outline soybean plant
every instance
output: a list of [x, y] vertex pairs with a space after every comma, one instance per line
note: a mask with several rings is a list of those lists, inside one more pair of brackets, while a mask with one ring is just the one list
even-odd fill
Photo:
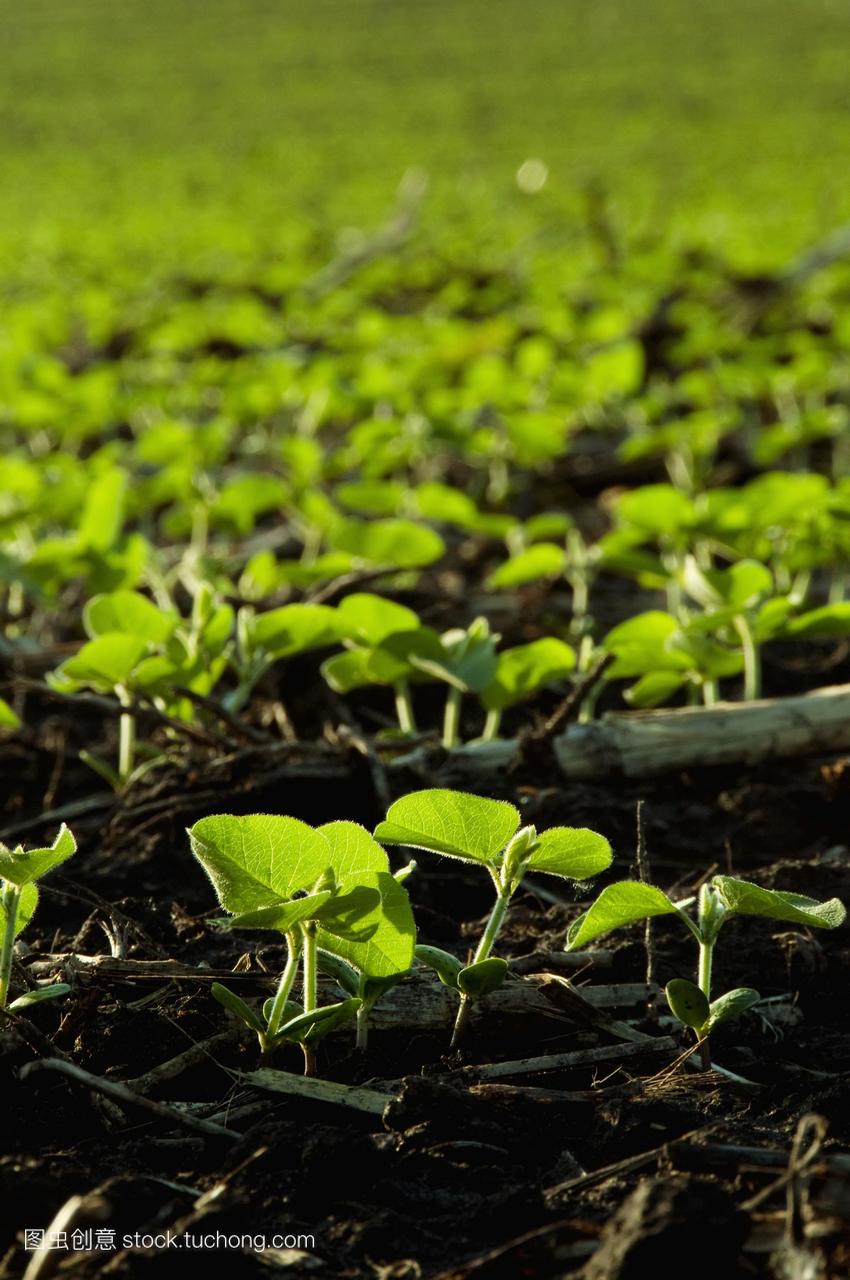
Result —
[[20, 845], [11, 850], [0, 843], [0, 1009], [20, 1010], [39, 1002], [65, 995], [71, 989], [67, 984], [58, 983], [27, 992], [9, 1003], [12, 965], [15, 939], [31, 920], [38, 903], [37, 881], [74, 854], [78, 846], [71, 832], [63, 823], [53, 845], [25, 851]]
[[591, 830], [555, 827], [539, 834], [534, 826], [522, 826], [519, 811], [509, 803], [447, 789], [429, 789], [409, 794], [390, 806], [386, 819], [375, 828], [375, 838], [385, 844], [403, 845], [482, 865], [490, 875], [496, 891], [496, 900], [470, 965], [464, 965], [449, 953], [433, 947], [416, 947], [416, 957], [436, 971], [441, 980], [461, 995], [451, 1046], [460, 1044], [469, 1015], [470, 1002], [500, 987], [507, 973], [506, 961], [491, 954], [512, 897], [529, 869], [581, 881], [607, 869], [612, 857], [609, 841]]
[[[742, 1013], [760, 1000], [759, 992], [749, 987], [737, 988], [711, 1000], [714, 951], [722, 925], [734, 915], [755, 916], [820, 928], [836, 928], [845, 920], [846, 910], [836, 897], [823, 903], [795, 893], [764, 889], [752, 883], [720, 874], [701, 886], [697, 896], [675, 903], [658, 887], [635, 881], [618, 882], [603, 889], [592, 906], [573, 923], [567, 934], [567, 950], [575, 950], [615, 928], [660, 915], [676, 915], [693, 936], [698, 946], [697, 983], [679, 977], [666, 985], [666, 997], [672, 1013], [682, 1024], [692, 1028], [700, 1045], [703, 1068], [710, 1067], [708, 1035], [719, 1024]], [[695, 905], [693, 917], [687, 910]]]
[[[365, 943], [381, 932], [382, 891], [392, 888], [404, 892], [387, 872], [387, 856], [364, 829], [352, 822], [333, 822], [316, 829], [294, 818], [272, 815], [215, 815], [200, 820], [188, 831], [192, 850], [208, 874], [223, 908], [233, 914], [226, 922], [230, 928], [267, 929], [283, 934], [289, 954], [274, 996], [266, 1001], [260, 1014], [222, 984], [213, 984], [212, 995], [256, 1033], [264, 1057], [284, 1041], [295, 1041], [303, 1046], [306, 1075], [315, 1072], [314, 1045], [331, 1030], [357, 1016], [363, 1002], [359, 995], [329, 1006], [319, 1007], [317, 986], [319, 947], [348, 959], [347, 946]], [[290, 998], [300, 965], [302, 973], [302, 997], [300, 1005]]]

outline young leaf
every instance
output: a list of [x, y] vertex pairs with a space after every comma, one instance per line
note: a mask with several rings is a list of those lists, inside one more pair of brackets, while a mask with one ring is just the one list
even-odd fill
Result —
[[344, 891], [333, 894], [328, 902], [315, 911], [313, 918], [319, 922], [325, 932], [337, 938], [355, 943], [362, 943], [370, 939], [378, 927], [380, 918], [381, 895], [379, 889], [360, 882]]
[[761, 998], [759, 992], [751, 988], [738, 988], [728, 992], [711, 1002], [708, 1026], [709, 1031], [721, 1023], [736, 1017], [755, 1005]]
[[702, 990], [694, 983], [685, 979], [674, 979], [666, 985], [665, 993], [668, 1004], [675, 1017], [683, 1024], [692, 1028], [701, 1036], [706, 1029], [710, 1019], [710, 1008], [708, 1000]]
[[[346, 994], [352, 997], [358, 996], [360, 988], [360, 978], [357, 970], [345, 960], [333, 953], [320, 948], [318, 952], [318, 966], [320, 971], [333, 978]], [[334, 939], [335, 946], [338, 940]]]
[[358, 823], [340, 820], [324, 824], [316, 829], [326, 839], [331, 851], [331, 864], [339, 881], [363, 871], [389, 871], [389, 864], [386, 852], [367, 830]]
[[21, 728], [21, 720], [9, 704], [5, 699], [0, 698], [0, 728], [15, 730]]
[[463, 968], [457, 974], [457, 987], [463, 994], [473, 998], [482, 997], [498, 989], [503, 983], [507, 974], [508, 964], [503, 958], [490, 957]]
[[209, 875], [222, 906], [232, 913], [250, 912], [292, 898], [294, 893], [311, 889], [331, 864], [331, 850], [325, 838], [305, 823], [288, 816], [262, 815], [215, 815], [199, 820], [188, 830], [192, 851]]
[[298, 1015], [282, 1026], [276, 1040], [288, 1039], [303, 1044], [314, 1044], [342, 1024], [353, 1020], [362, 1004], [360, 998], [351, 998], [344, 1001], [326, 1006]]
[[129, 590], [119, 590], [114, 592], [93, 597], [86, 605], [83, 611], [83, 620], [86, 632], [92, 638], [115, 632], [126, 633], [155, 644], [165, 642], [175, 629], [178, 621], [176, 616], [166, 614], [140, 593]]
[[669, 671], [654, 671], [643, 675], [624, 695], [627, 702], [637, 709], [651, 709], [664, 703], [688, 682], [685, 674]]
[[343, 521], [335, 528], [329, 540], [335, 549], [347, 552], [366, 564], [402, 569], [420, 567], [436, 561], [444, 554], [445, 545], [441, 537], [432, 529], [404, 519], [379, 519], [371, 522]]
[[550, 542], [538, 542], [513, 556], [488, 576], [487, 583], [488, 588], [495, 589], [511, 588], [529, 583], [557, 577], [563, 573], [567, 563], [567, 554], [564, 547]]
[[814, 609], [788, 621], [785, 627], [785, 634], [793, 637], [814, 638], [837, 638], [850, 634], [850, 602], [841, 602]]
[[[34, 882], [29, 882], [22, 886], [19, 897], [14, 929], [15, 938], [21, 933], [30, 921], [36, 909], [38, 902], [38, 890]], [[0, 933], [5, 932], [7, 915], [2, 895], [0, 895]]]
[[338, 606], [337, 612], [340, 629], [340, 635], [370, 646], [377, 645], [388, 636], [397, 632], [415, 631], [419, 626], [419, 618], [413, 610], [377, 595], [363, 592], [346, 596]]
[[530, 696], [538, 690], [563, 678], [574, 669], [576, 662], [575, 652], [568, 644], [550, 636], [497, 654], [496, 669], [492, 680], [481, 693], [481, 700], [486, 710], [502, 710]]
[[329, 606], [316, 604], [290, 604], [252, 618], [247, 631], [249, 647], [253, 651], [260, 651], [268, 657], [278, 659], [334, 643], [340, 636], [335, 610]]
[[[380, 979], [406, 973], [412, 964], [416, 935], [416, 928], [407, 890], [387, 871], [367, 871], [358, 873], [360, 887], [374, 892], [376, 900], [373, 907], [357, 919], [358, 928], [368, 936], [357, 938], [349, 938], [338, 935], [329, 938], [321, 927], [317, 937], [318, 943], [342, 958], [368, 978]], [[328, 934], [335, 931], [327, 926]]]
[[234, 1014], [246, 1025], [259, 1034], [263, 1033], [265, 1029], [263, 1022], [253, 1009], [235, 993], [221, 983], [215, 982], [210, 989], [211, 996], [220, 1004]]
[[297, 923], [316, 918], [321, 910], [330, 902], [334, 895], [330, 890], [307, 895], [288, 902], [281, 902], [252, 911], [236, 915], [221, 922], [229, 928], [238, 929], [266, 929], [276, 931], [284, 934], [292, 930]]
[[376, 839], [387, 844], [400, 844], [426, 849], [463, 860], [488, 863], [494, 862], [521, 823], [518, 811], [508, 803], [453, 790], [437, 788], [410, 793], [390, 806], [386, 820], [378, 825], [374, 834]]
[[528, 870], [544, 872], [576, 880], [583, 880], [596, 875], [607, 869], [612, 860], [611, 846], [607, 839], [592, 830], [582, 828], [554, 827], [545, 831], [537, 837], [536, 845], [527, 862]]
[[75, 852], [77, 847], [75, 839], [66, 825], [63, 823], [56, 838], [51, 846], [25, 851], [20, 845], [12, 851], [0, 844], [0, 879], [8, 881], [20, 887], [32, 883], [63, 862]]
[[65, 983], [58, 983], [29, 991], [13, 1000], [7, 1007], [12, 1011], [19, 1011], [46, 1001], [64, 996], [70, 993], [71, 987]]
[[100, 636], [83, 645], [79, 651], [48, 675], [48, 683], [58, 689], [71, 692], [84, 685], [111, 691], [120, 685], [129, 685], [134, 669], [148, 649], [148, 641], [137, 636], [120, 632], [111, 632]]
[[821, 928], [836, 928], [845, 921], [846, 909], [839, 899], [834, 898], [822, 903], [803, 895], [766, 889], [752, 883], [721, 875], [713, 877], [712, 882], [728, 910], [740, 914], [759, 916]]
[[420, 944], [415, 947], [415, 958], [432, 969], [437, 975], [443, 984], [455, 990], [458, 990], [457, 978], [464, 966], [454, 955], [436, 947]]
[[572, 924], [567, 935], [566, 951], [575, 950], [590, 941], [618, 927], [659, 915], [678, 913], [675, 905], [659, 888], [636, 881], [621, 881], [604, 888], [591, 907]]

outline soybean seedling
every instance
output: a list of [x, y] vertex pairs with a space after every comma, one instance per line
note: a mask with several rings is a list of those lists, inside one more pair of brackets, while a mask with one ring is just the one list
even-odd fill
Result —
[[[712, 1001], [712, 977], [714, 952], [721, 926], [734, 915], [756, 916], [818, 928], [836, 928], [846, 919], [844, 904], [834, 898], [822, 903], [798, 894], [765, 889], [755, 884], [720, 874], [701, 886], [698, 896], [675, 903], [659, 888], [636, 881], [622, 881], [606, 887], [587, 911], [575, 921], [568, 932], [566, 950], [575, 950], [615, 928], [660, 915], [676, 915], [692, 934], [698, 946], [697, 982], [676, 978], [666, 986], [666, 995], [671, 1011], [682, 1024], [692, 1028], [701, 1047], [702, 1065], [706, 1069], [711, 1065], [708, 1038], [713, 1028], [750, 1008], [760, 999], [759, 993], [750, 987], [736, 988]], [[688, 908], [696, 906], [695, 915], [689, 914]]]
[[463, 965], [455, 956], [434, 947], [416, 947], [416, 957], [436, 971], [441, 980], [460, 994], [460, 1003], [452, 1039], [453, 1048], [461, 1042], [469, 1015], [470, 1002], [500, 987], [507, 973], [507, 962], [491, 954], [511, 900], [527, 871], [534, 870], [577, 880], [587, 879], [608, 868], [612, 856], [609, 841], [591, 830], [556, 827], [539, 834], [533, 826], [520, 827], [520, 814], [512, 804], [454, 790], [432, 788], [407, 795], [390, 806], [386, 819], [375, 828], [375, 838], [383, 843], [423, 849], [486, 867], [496, 889], [496, 900], [470, 965]]
[[31, 920], [38, 903], [38, 891], [36, 882], [51, 870], [73, 855], [76, 850], [76, 842], [70, 830], [63, 823], [52, 846], [25, 851], [20, 845], [11, 850], [4, 845], [0, 845], [0, 929], [2, 936], [0, 943], [0, 1009], [19, 1011], [36, 1003], [66, 995], [71, 988], [66, 984], [58, 983], [27, 992], [9, 1003], [12, 965], [15, 939]]
[[[333, 1028], [356, 1017], [362, 1001], [357, 997], [319, 1008], [317, 987], [319, 938], [327, 951], [334, 952], [345, 943], [365, 942], [379, 930], [382, 880], [374, 873], [386, 871], [386, 855], [365, 830], [350, 822], [336, 822], [317, 829], [290, 817], [271, 815], [215, 815], [197, 821], [188, 831], [192, 850], [210, 877], [222, 907], [233, 915], [227, 922], [229, 928], [264, 929], [281, 933], [286, 940], [288, 957], [274, 996], [265, 1002], [261, 1015], [221, 983], [212, 984], [212, 995], [256, 1033], [264, 1057], [287, 1039], [302, 1044], [306, 1074], [314, 1074], [314, 1045]], [[302, 972], [302, 1000], [300, 1006], [290, 998], [300, 964]]]

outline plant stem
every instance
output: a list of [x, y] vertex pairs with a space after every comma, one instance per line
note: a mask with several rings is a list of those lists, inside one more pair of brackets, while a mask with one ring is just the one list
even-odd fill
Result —
[[6, 1009], [10, 987], [13, 953], [17, 916], [21, 893], [21, 889], [10, 882], [3, 882], [2, 901], [3, 911], [5, 920], [0, 948], [0, 1009]]
[[[497, 897], [471, 963], [476, 964], [488, 958], [505, 917], [510, 900], [510, 893], [501, 892]], [[465, 1034], [470, 1012], [470, 997], [462, 993], [451, 1041], [451, 1049], [456, 1048], [461, 1042]]]
[[356, 1049], [364, 1053], [368, 1045], [368, 1016], [371, 1008], [364, 1002], [358, 1010], [356, 1017]]
[[[318, 975], [316, 934], [315, 925], [311, 922], [302, 925], [303, 949], [303, 1011], [307, 1013], [317, 1009], [317, 979]], [[315, 1051], [307, 1044], [302, 1045], [304, 1057], [304, 1075], [311, 1076], [316, 1074]]]
[[407, 681], [401, 680], [394, 685], [396, 714], [401, 732], [407, 734], [415, 734], [417, 730], [410, 691]]
[[[118, 777], [122, 784], [127, 782], [133, 770], [134, 764], [136, 733], [136, 724], [134, 715], [129, 712], [125, 712], [120, 715], [119, 726], [119, 746]], [[130, 707], [132, 700], [129, 691], [120, 685], [116, 690], [120, 704], [125, 707]]]
[[502, 713], [501, 709], [492, 709], [487, 712], [482, 738], [485, 741], [492, 741], [497, 739], [501, 723]]
[[744, 700], [751, 701], [759, 699], [761, 695], [761, 667], [758, 649], [748, 620], [742, 613], [735, 617], [733, 624], [741, 641], [744, 664]]
[[286, 1003], [289, 998], [297, 972], [299, 959], [299, 945], [295, 935], [287, 933], [286, 938], [288, 949], [288, 958], [280, 979], [268, 1020], [266, 1034], [269, 1040], [273, 1040], [280, 1028]]
[[450, 685], [447, 695], [444, 717], [442, 744], [445, 749], [450, 750], [458, 745], [462, 691]]
[[[713, 936], [709, 942], [702, 932], [702, 926], [707, 917], [711, 902], [711, 892], [708, 884], [703, 884], [700, 890], [699, 901], [699, 921], [702, 936], [699, 944], [698, 985], [710, 1004], [711, 996], [713, 952], [715, 941]], [[708, 1071], [711, 1067], [710, 1048], [707, 1034], [701, 1039], [700, 1046], [701, 1068]]]

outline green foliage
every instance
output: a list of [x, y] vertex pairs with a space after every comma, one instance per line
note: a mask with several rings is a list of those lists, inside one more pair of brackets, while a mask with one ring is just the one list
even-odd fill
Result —
[[26, 850], [20, 845], [12, 849], [0, 844], [0, 1010], [7, 1008], [18, 1011], [31, 1005], [67, 994], [70, 988], [65, 984], [54, 984], [26, 993], [9, 1003], [14, 941], [31, 920], [38, 904], [37, 881], [75, 854], [77, 846], [71, 831], [63, 823], [52, 845]]

